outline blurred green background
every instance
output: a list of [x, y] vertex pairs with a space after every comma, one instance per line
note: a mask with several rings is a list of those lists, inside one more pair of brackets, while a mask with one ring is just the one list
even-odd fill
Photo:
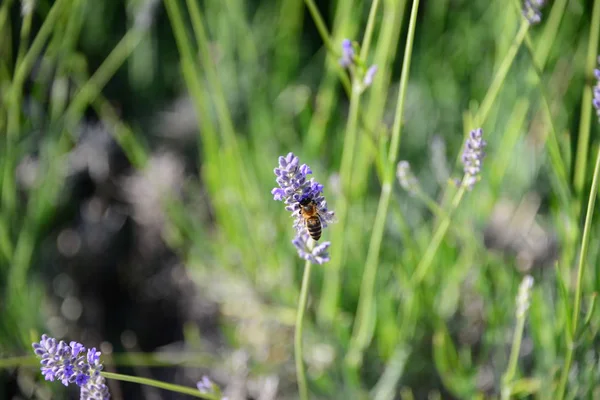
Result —
[[[597, 118], [591, 104], [600, 24], [599, 1], [556, 0], [542, 8], [542, 23], [530, 26], [522, 16], [520, 0], [434, 0], [420, 2], [402, 117], [393, 128], [412, 2], [401, 0], [361, 1], [244, 0], [2, 1], [0, 12], [0, 398], [77, 398], [77, 393], [43, 381], [29, 346], [43, 333], [101, 348], [107, 370], [192, 386], [207, 373], [231, 399], [296, 399], [297, 393], [293, 346], [294, 322], [304, 264], [291, 244], [294, 235], [289, 214], [272, 196], [278, 157], [292, 151], [311, 167], [339, 221], [324, 231], [323, 240], [331, 241], [331, 262], [314, 267], [304, 331], [304, 357], [312, 399], [499, 398], [508, 386], [514, 398], [560, 398], [563, 384], [567, 399], [600, 397], [599, 315], [593, 303], [599, 287], [600, 223], [591, 220], [586, 241], [583, 234], [598, 145]], [[463, 176], [459, 157], [467, 133], [481, 125], [487, 145], [481, 180], [456, 206], [457, 190], [452, 180]], [[379, 66], [373, 85], [358, 96], [352, 90], [353, 77], [338, 65], [344, 37], [362, 45], [365, 29], [373, 34], [364, 64]], [[518, 325], [516, 301], [519, 284], [526, 273], [535, 279], [514, 371], [509, 357]], [[415, 194], [404, 191], [394, 177], [387, 208], [381, 208], [382, 188], [399, 160], [408, 160], [422, 190]], [[112, 381], [108, 383], [114, 399], [180, 399], [183, 395]], [[376, 212], [384, 222], [380, 245], [377, 241]], [[394, 129], [402, 129], [394, 148]]]

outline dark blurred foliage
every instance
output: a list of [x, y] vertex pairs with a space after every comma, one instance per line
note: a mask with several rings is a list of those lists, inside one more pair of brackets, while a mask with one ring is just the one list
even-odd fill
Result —
[[[61, 201], [48, 227], [36, 258], [34, 274], [42, 274], [50, 299], [42, 308], [49, 312], [47, 323], [70, 339], [98, 347], [105, 341], [116, 346], [108, 352], [154, 352], [167, 345], [176, 346], [170, 349], [184, 351], [177, 343], [182, 343], [184, 324], [195, 324], [214, 354], [223, 345], [219, 329], [219, 312], [216, 305], [203, 297], [189, 277], [180, 257], [165, 243], [162, 236], [164, 220], [148, 221], [148, 212], [140, 217], [140, 207], [153, 208], [156, 215], [161, 215], [158, 199], [149, 198], [148, 192], [162, 189], [150, 187], [153, 183], [134, 170], [121, 150], [93, 110], [86, 111], [86, 120], [80, 122], [79, 138], [65, 162], [68, 175]], [[165, 12], [159, 4], [154, 25], [150, 31], [155, 56], [153, 80], [143, 85], [132, 85], [126, 63], [102, 91], [124, 120], [146, 132], [148, 142], [155, 152], [150, 161], [158, 160], [160, 169], [174, 168], [175, 175], [167, 176], [166, 190], [197, 169], [193, 158], [187, 163], [191, 168], [185, 170], [186, 159], [198, 152], [183, 154], [178, 151], [186, 147], [152, 135], [150, 129], [158, 112], [174, 101], [182, 91], [181, 82], [173, 78], [179, 75], [179, 57]], [[100, 65], [124, 34], [127, 26], [126, 2], [105, 1], [89, 3], [88, 23], [77, 43], [77, 51], [87, 59], [90, 74]], [[193, 387], [201, 375], [201, 370], [178, 367], [152, 367], [140, 369], [119, 367], [118, 372], [143, 376]], [[133, 384], [121, 383], [114, 393], [125, 399], [144, 398], [180, 399], [185, 396]], [[20, 182], [26, 194], [27, 174], [34, 174], [38, 167], [36, 143], [30, 143], [30, 156], [22, 161]], [[19, 390], [14, 373], [2, 373], [2, 399], [29, 395]], [[17, 49], [20, 25], [20, 3], [15, 1], [11, 10], [13, 47]], [[34, 21], [33, 32], [37, 31], [50, 4], [40, 0]], [[33, 86], [28, 82], [24, 96], [39, 103], [45, 97], [28, 90]], [[71, 391], [72, 398], [78, 398], [77, 391]]]

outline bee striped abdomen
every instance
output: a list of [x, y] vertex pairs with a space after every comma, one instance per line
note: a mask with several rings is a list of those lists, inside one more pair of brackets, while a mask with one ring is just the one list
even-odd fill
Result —
[[307, 230], [309, 234], [313, 240], [317, 241], [321, 238], [322, 228], [321, 223], [319, 217], [315, 216], [306, 219], [306, 224]]

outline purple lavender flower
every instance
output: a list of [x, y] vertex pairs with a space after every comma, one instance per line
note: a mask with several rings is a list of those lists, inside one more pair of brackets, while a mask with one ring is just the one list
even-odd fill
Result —
[[417, 179], [412, 172], [410, 165], [408, 161], [402, 160], [397, 165], [396, 175], [401, 186], [401, 187], [412, 195], [414, 195], [418, 193], [420, 189], [419, 183]]
[[523, 10], [523, 16], [528, 20], [530, 24], [536, 24], [540, 22], [542, 14], [541, 13], [541, 8], [545, 5], [545, 0], [525, 0]]
[[273, 194], [274, 200], [283, 201], [286, 205], [286, 210], [290, 211], [295, 219], [293, 225], [296, 230], [299, 234], [306, 231], [304, 220], [300, 214], [300, 202], [305, 199], [309, 198], [313, 200], [316, 205], [318, 214], [321, 220], [322, 228], [326, 228], [329, 223], [333, 222], [334, 212], [328, 210], [326, 201], [322, 194], [324, 186], [312, 178], [307, 180], [307, 175], [312, 174], [312, 170], [305, 164], [299, 165], [299, 159], [291, 152], [285, 157], [279, 157], [279, 167], [274, 170], [279, 187], [273, 189], [271, 193]]
[[212, 392], [213, 388], [213, 384], [211, 380], [206, 376], [207, 375], [203, 376], [201, 380], [197, 382], [197, 386], [198, 390], [202, 393], [205, 393]]
[[314, 247], [313, 248], [308, 234], [304, 232], [297, 235], [292, 242], [297, 249], [299, 257], [309, 261], [314, 264], [318, 264], [321, 265], [326, 262], [330, 260], [328, 252], [328, 249], [330, 245], [330, 242], [325, 242]]
[[344, 39], [342, 42], [342, 55], [339, 61], [340, 65], [344, 68], [348, 68], [350, 66], [354, 63], [355, 53], [352, 43], [349, 39]]
[[[220, 390], [217, 385], [212, 382], [207, 376], [203, 376], [201, 380], [197, 382], [197, 387], [200, 393], [207, 394], [213, 394], [217, 396], [221, 396]], [[222, 397], [221, 400], [227, 400], [227, 397]]]
[[464, 167], [464, 175], [462, 183], [470, 191], [479, 179], [479, 175], [481, 170], [482, 161], [485, 156], [484, 149], [487, 144], [482, 138], [483, 132], [481, 128], [479, 128], [471, 131], [465, 143], [461, 159]]
[[[597, 82], [595, 86], [594, 85], [593, 94], [594, 96], [593, 101], [593, 105], [596, 110], [597, 115], [600, 121], [600, 69], [595, 69], [594, 72]], [[600, 57], [598, 57], [598, 62], [600, 65]]]
[[342, 54], [339, 62], [342, 67], [349, 69], [350, 73], [356, 80], [357, 87], [362, 91], [366, 90], [373, 82], [373, 80], [378, 68], [376, 65], [372, 65], [365, 71], [366, 63], [356, 55], [355, 48], [352, 42], [348, 39], [344, 39], [342, 42]]
[[323, 185], [311, 178], [306, 177], [313, 172], [306, 164], [299, 165], [299, 159], [292, 152], [286, 156], [279, 158], [279, 166], [274, 170], [279, 187], [273, 189], [272, 193], [275, 200], [284, 201], [287, 210], [291, 212], [294, 219], [293, 226], [297, 234], [292, 243], [297, 247], [300, 257], [315, 263], [321, 264], [329, 260], [325, 250], [331, 245], [327, 242], [313, 248], [314, 243], [309, 243], [305, 222], [300, 212], [301, 208], [300, 202], [310, 198], [316, 206], [318, 215], [323, 229], [334, 221], [334, 212], [328, 210], [326, 201], [323, 195]]
[[364, 77], [363, 80], [363, 86], [364, 88], [369, 87], [372, 83], [375, 75], [378, 69], [377, 65], [372, 65], [366, 72]]
[[35, 353], [41, 360], [41, 371], [45, 379], [49, 381], [59, 380], [66, 386], [70, 383], [74, 383], [81, 388], [80, 397], [83, 400], [108, 400], [110, 397], [104, 378], [99, 374], [103, 367], [99, 360], [101, 353], [94, 348], [88, 350], [81, 344], [73, 341], [68, 345], [63, 341], [59, 341], [44, 334], [41, 338], [40, 342], [32, 345]]

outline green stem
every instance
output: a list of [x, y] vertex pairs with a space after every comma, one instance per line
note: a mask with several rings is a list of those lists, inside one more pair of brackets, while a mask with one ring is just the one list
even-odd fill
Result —
[[430, 197], [427, 193], [423, 192], [421, 188], [418, 188], [415, 194], [416, 198], [425, 204], [425, 205], [436, 218], [438, 219], [445, 218], [446, 214], [445, 210], [434, 200]]
[[372, 312], [374, 300], [374, 291], [378, 267], [379, 255], [393, 183], [395, 167], [399, 150], [403, 117], [404, 104], [410, 69], [413, 45], [419, 4], [419, 0], [414, 0], [412, 5], [400, 82], [396, 111], [392, 132], [391, 146], [388, 159], [387, 172], [383, 177], [383, 183], [368, 251], [366, 263], [359, 296], [358, 306], [353, 333], [350, 343], [346, 361], [351, 367], [358, 367], [362, 362], [362, 353], [369, 343], [371, 336], [370, 332], [374, 322], [375, 315], [368, 315]]
[[[498, 69], [473, 121], [474, 127], [481, 127], [487, 118], [495, 100], [518, 51], [525, 38], [529, 28], [529, 22], [524, 18], [513, 43], [507, 52]], [[413, 283], [417, 284], [423, 281], [433, 261], [435, 255], [449, 227], [452, 215], [460, 203], [465, 191], [465, 187], [461, 186], [453, 199], [450, 210], [437, 228], [425, 254], [419, 263], [412, 277]]]
[[63, 114], [69, 100], [68, 79], [68, 75], [75, 76], [78, 74], [73, 73], [71, 63], [69, 57], [61, 57], [61, 55], [68, 54], [75, 52], [76, 43], [80, 37], [80, 33], [84, 23], [84, 19], [82, 15], [82, 11], [84, 5], [82, 0], [72, 0], [69, 9], [68, 18], [64, 32], [63, 34], [53, 36], [52, 50], [53, 58], [58, 58], [56, 73], [52, 86], [49, 110], [51, 123], [55, 123]]
[[10, 101], [8, 113], [7, 132], [5, 154], [7, 155], [3, 166], [2, 191], [1, 195], [2, 199], [3, 211], [9, 215], [13, 214], [16, 206], [16, 185], [14, 177], [14, 161], [12, 152], [19, 135], [20, 125], [21, 101], [21, 97], [23, 85], [35, 62], [43, 50], [48, 38], [51, 34], [52, 30], [62, 11], [65, 0], [57, 0], [52, 6], [27, 52], [22, 56], [21, 61], [16, 65], [14, 77], [10, 89]]
[[174, 392], [185, 394], [194, 397], [212, 400], [220, 400], [220, 396], [216, 394], [202, 393], [197, 389], [174, 384], [164, 382], [152, 379], [139, 377], [102, 371], [101, 375], [106, 378], [126, 382], [130, 382], [154, 387]]
[[328, 51], [333, 54], [338, 54], [339, 52], [335, 48], [330, 38], [329, 32], [323, 19], [314, 1], [315, 0], [303, 0], [307, 7], [315, 24], [323, 42]]
[[532, 62], [529, 73], [537, 82], [541, 97], [542, 103], [542, 111], [545, 115], [550, 129], [550, 135], [546, 140], [546, 144], [551, 161], [560, 182], [568, 182], [567, 170], [560, 149], [560, 144], [558, 138], [558, 134], [554, 124], [549, 101], [550, 98], [544, 85], [543, 76], [543, 66], [537, 64], [536, 52], [527, 34], [524, 42]]
[[575, 305], [573, 309], [573, 338], [575, 339], [575, 332], [577, 332], [577, 323], [579, 318], [579, 314], [581, 306], [581, 296], [583, 289], [583, 274], [585, 267], [585, 259], [587, 255], [590, 240], [592, 225], [592, 218], [594, 214], [594, 206], [596, 202], [596, 197], [598, 193], [598, 179], [600, 175], [600, 147], [596, 158], [596, 165], [594, 169], [594, 177], [592, 181], [592, 186], [590, 190], [590, 195], [588, 202], [587, 210], [585, 214], [585, 221], [583, 227], [583, 236], [581, 240], [581, 251], [579, 254], [579, 264], [577, 272], [577, 284], [575, 287]]
[[[585, 182], [586, 169], [588, 160], [589, 144], [591, 125], [593, 90], [590, 85], [585, 85], [582, 96], [582, 104], [578, 137], [577, 149], [575, 163], [575, 171], [573, 179], [574, 190], [580, 202]], [[594, 72], [597, 62], [597, 52], [600, 33], [600, 2], [595, 0], [592, 15], [592, 19], [589, 36], [586, 65], [585, 76], [590, 77], [594, 76]]]
[[11, 25], [7, 25], [6, 22], [10, 13], [13, 0], [5, 0], [0, 7], [0, 53], [5, 57], [9, 57], [9, 59], [12, 59], [10, 52], [6, 49], [10, 49], [11, 43], [11, 39], [10, 35], [4, 35], [4, 30], [9, 33], [12, 28]]
[[557, 395], [556, 399], [561, 400], [565, 397], [566, 386], [570, 369], [572, 362], [574, 350], [574, 342], [567, 342], [567, 352], [565, 357], [565, 361], [564, 368], [561, 374], [561, 378], [559, 383]]
[[[336, 204], [336, 212], [339, 220], [333, 233], [336, 246], [332, 252], [332, 262], [328, 270], [328, 275], [325, 280], [323, 291], [322, 306], [319, 310], [319, 317], [324, 322], [331, 322], [336, 313], [340, 287], [340, 280], [339, 271], [344, 250], [345, 229], [345, 221], [349, 204], [349, 199], [351, 191], [353, 162], [358, 132], [359, 105], [362, 92], [360, 78], [353, 73], [352, 79], [349, 114], [341, 161], [340, 176], [342, 187], [342, 192]], [[361, 59], [366, 58], [374, 28], [374, 19], [380, 0], [375, 0], [371, 5], [368, 21], [364, 37], [365, 42], [361, 48]], [[313, 0], [305, 0], [309, 3]]]
[[[574, 217], [574, 213], [579, 214], [579, 210], [575, 210], [570, 200], [570, 190], [568, 186], [570, 172], [567, 167], [560, 149], [561, 147], [558, 132], [553, 121], [552, 113], [549, 100], [550, 97], [544, 84], [543, 73], [549, 51], [556, 38], [558, 29], [566, 4], [566, 0], [557, 0], [554, 4], [545, 24], [544, 30], [538, 41], [535, 50], [532, 44], [529, 35], [526, 35], [524, 42], [532, 61], [532, 65], [528, 73], [532, 80], [535, 80], [541, 96], [542, 104], [541, 110], [545, 115], [550, 128], [550, 134], [544, 141], [550, 157], [552, 167], [551, 171], [556, 176], [551, 179], [551, 184], [557, 194], [562, 207], [569, 215]], [[522, 5], [520, 0], [514, 0], [515, 9], [520, 11]], [[521, 110], [526, 114], [529, 106], [527, 106]], [[581, 203], [575, 204], [579, 208]]]
[[181, 58], [182, 70], [187, 87], [194, 102], [197, 113], [201, 122], [199, 126], [202, 132], [202, 142], [204, 146], [204, 156], [210, 161], [214, 155], [219, 154], [219, 144], [217, 132], [215, 125], [209, 111], [209, 106], [206, 98], [204, 94], [205, 90], [200, 80], [195, 63], [194, 51], [187, 35], [185, 25], [182, 14], [177, 1], [169, 0], [164, 0], [164, 4], [167, 12], [176, 41], [179, 53]]
[[389, 150], [388, 161], [389, 175], [383, 177], [387, 182], [391, 182], [394, 178], [395, 165], [397, 160], [400, 146], [401, 135], [401, 131], [403, 120], [403, 111], [408, 83], [414, 38], [419, 4], [419, 0], [413, 0], [409, 23], [402, 69], [401, 73], [400, 84], [394, 122], [392, 128], [392, 136]]
[[[447, 212], [435, 201], [419, 188], [417, 192], [415, 197], [423, 203], [435, 217], [437, 220], [441, 220], [447, 217]], [[452, 230], [456, 236], [460, 238], [464, 242], [471, 240], [475, 237], [473, 231], [462, 225], [458, 225], [454, 227], [453, 226]]]
[[131, 128], [118, 117], [117, 113], [108, 100], [99, 94], [94, 100], [92, 105], [102, 120], [112, 126], [111, 134], [115, 140], [123, 150], [127, 158], [135, 168], [142, 169], [146, 166], [149, 156], [149, 152], [145, 143], [137, 137]]
[[370, 44], [373, 36], [375, 18], [379, 4], [379, 0], [373, 0], [371, 5], [369, 14], [367, 24], [361, 45], [360, 58], [363, 61], [365, 61], [369, 53]]
[[476, 116], [474, 119], [474, 123], [475, 127], [481, 127], [487, 118], [493, 104], [500, 90], [508, 72], [521, 45], [526, 35], [530, 25], [528, 21], [523, 18], [523, 21], [513, 43], [502, 61], [498, 70], [479, 108]]
[[[338, 99], [341, 95], [337, 87], [340, 80], [348, 97], [351, 95], [351, 84], [348, 75], [341, 67], [339, 63], [339, 54], [334, 51], [330, 51], [325, 61], [325, 73], [315, 98], [315, 107], [306, 136], [306, 140], [303, 143], [306, 155], [310, 158], [316, 158], [320, 156], [323, 148], [323, 143], [326, 137], [327, 127], [330, 120], [335, 114], [334, 110], [338, 105]], [[354, 7], [353, 0], [348, 0], [344, 2], [338, 2], [334, 16], [331, 36], [340, 38], [342, 34], [352, 36], [354, 31], [358, 28], [358, 23], [352, 17], [352, 11]], [[321, 16], [314, 6], [310, 8], [312, 16], [316, 20], [321, 20]], [[330, 40], [328, 35], [322, 40]]]
[[[344, 142], [340, 172], [340, 180], [342, 184], [342, 192], [338, 198], [335, 208], [338, 220], [333, 232], [333, 240], [336, 245], [332, 251], [331, 262], [323, 286], [323, 294], [318, 314], [320, 322], [331, 323], [336, 314], [340, 288], [340, 279], [339, 272], [344, 252], [345, 227], [346, 217], [348, 210], [352, 178], [352, 168], [358, 132], [358, 123], [360, 98], [362, 92], [359, 78], [354, 74], [350, 88], [350, 106]], [[319, 12], [313, 0], [304, 0], [328, 49], [335, 54], [338, 54], [332, 47], [327, 30]], [[379, 0], [375, 0], [371, 5], [371, 9], [365, 32], [365, 42], [361, 50], [361, 55], [366, 56], [374, 29], [374, 20]], [[342, 83], [347, 90], [348, 86], [342, 77]], [[343, 78], [348, 78], [341, 68]]]
[[[598, 193], [598, 182], [600, 174], [600, 147], [598, 150], [593, 176], [592, 185], [590, 189], [579, 258], [575, 296], [572, 321], [571, 326], [571, 332], [567, 332], [567, 350], [564, 367], [559, 384], [557, 399], [564, 399], [568, 377], [571, 366], [575, 344], [577, 340], [575, 336], [577, 332], [583, 287], [583, 280], [585, 264], [591, 233], [591, 226], [596, 197]], [[596, 0], [594, 3], [592, 23], [590, 30], [590, 45], [593, 41], [593, 46], [588, 46], [588, 62], [587, 67], [593, 70], [598, 42], [598, 32], [600, 29], [600, 1]], [[592, 90], [590, 86], [585, 85], [582, 99], [582, 110], [580, 122], [580, 126], [587, 126], [587, 128], [580, 130], [580, 134], [589, 135], [592, 102], [591, 101], [591, 94]], [[584, 175], [579, 179], [583, 180], [585, 173], [585, 164], [578, 161], [582, 157], [587, 157], [587, 144], [585, 150], [578, 145], [577, 158], [576, 162], [579, 166], [574, 173]], [[583, 139], [579, 137], [580, 143]]]
[[[26, 296], [28, 280], [27, 276], [35, 251], [35, 246], [40, 230], [55, 206], [59, 191], [63, 183], [61, 171], [58, 164], [51, 162], [66, 153], [69, 147], [68, 135], [61, 135], [52, 145], [44, 148], [40, 155], [40, 170], [44, 171], [43, 178], [40, 183], [30, 194], [16, 242], [12, 261], [7, 277], [6, 310], [19, 310], [18, 304], [22, 300], [22, 296]], [[19, 327], [25, 331], [34, 325], [32, 321], [22, 322]]]
[[306, 377], [303, 364], [303, 324], [305, 312], [307, 304], [308, 294], [310, 282], [310, 278], [312, 263], [307, 260], [305, 264], [300, 295], [297, 312], [295, 331], [295, 359], [297, 380], [300, 400], [308, 400], [308, 389]]
[[512, 343], [507, 370], [503, 378], [503, 383], [501, 393], [502, 400], [509, 400], [512, 390], [512, 382], [516, 373], [518, 360], [521, 346], [526, 317], [526, 311], [522, 315], [518, 316], [515, 331], [515, 335]]
[[31, 27], [32, 17], [35, 10], [32, 10], [25, 15], [24, 15], [20, 33], [19, 49], [18, 49], [16, 66], [20, 64], [25, 54], [25, 52], [29, 43], [29, 36]]
[[[320, 35], [329, 53], [335, 56], [335, 57], [339, 57], [339, 52], [334, 46], [330, 37], [328, 30], [318, 9], [316, 5], [313, 0], [304, 0], [305, 3], [308, 9]], [[342, 68], [338, 65], [339, 76], [346, 92], [349, 95], [351, 95], [351, 83], [347, 75]]]
[[5, 216], [0, 213], [0, 253], [2, 256], [4, 262], [0, 262], [0, 271], [5, 273], [6, 269], [10, 264], [10, 262], [13, 256], [13, 244], [12, 239], [10, 235], [10, 231]]
[[[204, 18], [197, 2], [192, 0], [186, 0], [192, 25], [199, 51], [199, 56], [198, 58], [201, 62], [206, 75], [207, 80], [214, 94], [212, 97], [219, 124], [220, 126], [224, 145], [237, 149], [237, 144], [234, 125], [230, 114], [223, 89], [218, 74], [215, 64], [212, 62], [212, 58], [209, 47], [210, 45], [203, 21]], [[236, 157], [241, 156], [236, 153]]]
[[[348, 75], [340, 66], [337, 60], [331, 60], [330, 56], [327, 61], [328, 73], [317, 97], [318, 106], [309, 131], [307, 141], [311, 149], [317, 150], [324, 137], [328, 121], [333, 113], [337, 96], [335, 85], [335, 81], [331, 79], [330, 71], [334, 69], [338, 74], [350, 100], [350, 111], [342, 155], [342, 165], [348, 163], [344, 160], [348, 155], [352, 127], [350, 121], [354, 120], [358, 107], [358, 100], [354, 95]], [[320, 323], [331, 324], [336, 314], [340, 285], [340, 267], [343, 255], [343, 242], [336, 242], [336, 238], [344, 239], [343, 224], [344, 226], [347, 205], [345, 197], [341, 194], [337, 198], [335, 210], [339, 223], [333, 227], [332, 235], [336, 244], [332, 250], [332, 260], [325, 272], [324, 282], [317, 312], [317, 318]], [[354, 30], [354, 23], [351, 16], [352, 6], [352, 1], [338, 2], [334, 23], [334, 31], [339, 33], [343, 31]], [[312, 0], [304, 0], [316, 24], [324, 28], [320, 31], [323, 39], [326, 43], [330, 41], [328, 34], [318, 10]], [[327, 46], [332, 55], [339, 58], [339, 53]], [[340, 173], [340, 178], [350, 173], [345, 171]]]
[[[243, 163], [244, 156], [237, 139], [233, 121], [226, 101], [226, 97], [215, 64], [211, 62], [212, 58], [210, 53], [208, 36], [203, 22], [204, 18], [197, 1], [187, 0], [188, 9], [199, 50], [202, 63], [208, 82], [212, 89], [214, 104], [222, 134], [224, 146], [229, 147], [233, 153], [233, 157]], [[239, 168], [234, 175], [234, 185], [241, 188], [245, 194], [246, 206], [241, 207], [247, 231], [251, 232], [254, 225], [251, 215], [253, 211], [261, 207], [256, 200], [262, 198], [257, 191], [258, 184], [253, 183], [246, 168]], [[248, 235], [251, 249], [255, 252], [256, 261], [260, 259], [261, 255], [257, 250], [260, 246], [255, 235]]]
[[[533, 64], [529, 72], [536, 81], [539, 89], [542, 103], [541, 111], [545, 116], [550, 129], [549, 135], [544, 142], [551, 160], [553, 174], [558, 178], [553, 180], [553, 184], [564, 209], [569, 212], [573, 208], [570, 207], [568, 181], [569, 179], [566, 165], [560, 150], [560, 145], [557, 131], [554, 124], [547, 91], [544, 85], [543, 78], [542, 68], [536, 64], [535, 52], [528, 36], [526, 36], [525, 43]], [[522, 109], [523, 112], [527, 112], [528, 104], [527, 107]]]
[[[574, 305], [573, 309], [571, 338], [573, 342], [577, 341], [576, 333], [577, 333], [583, 287], [583, 279], [585, 268], [586, 260], [591, 234], [592, 219], [595, 205], [595, 201], [598, 193], [598, 185], [600, 177], [600, 147], [598, 150], [591, 189], [590, 189], [588, 202], [585, 220], [578, 266]], [[574, 343], [567, 343], [567, 355], [561, 381], [559, 393], [559, 398], [563, 398], [566, 386], [566, 382], [571, 365], [572, 355], [574, 348]]]
[[75, 96], [65, 112], [67, 123], [77, 121], [85, 109], [101, 91], [110, 79], [123, 64], [144, 37], [145, 31], [137, 28], [133, 28], [127, 32], [91, 77], [80, 89]]
[[563, 20], [565, 10], [568, 0], [557, 0], [553, 2], [551, 10], [547, 18], [545, 18], [544, 29], [537, 43], [535, 54], [535, 64], [539, 66], [543, 69], [546, 64], [550, 51], [552, 48], [562, 20]]
[[38, 358], [34, 356], [19, 356], [17, 357], [12, 357], [4, 358], [0, 359], [0, 369], [9, 368], [11, 369], [17, 367], [34, 367], [39, 366], [40, 362]]
[[443, 218], [435, 232], [433, 237], [424, 255], [418, 265], [412, 277], [413, 284], [420, 284], [426, 276], [432, 264], [435, 255], [450, 225], [451, 219], [455, 211], [458, 207], [466, 190], [465, 186], [461, 185], [458, 191], [454, 197], [449, 211]]
[[10, 106], [11, 110], [8, 121], [8, 135], [14, 138], [18, 137], [19, 127], [19, 118], [21, 109], [20, 98], [22, 91], [22, 87], [35, 62], [43, 50], [48, 38], [51, 34], [55, 24], [59, 17], [66, 0], [57, 0], [52, 6], [30, 47], [25, 54], [20, 54], [20, 61], [16, 67], [13, 81], [11, 87], [11, 91], [12, 97]]
[[[176, 41], [181, 61], [181, 66], [187, 89], [191, 95], [199, 120], [200, 140], [198, 140], [199, 152], [205, 161], [202, 166], [200, 173], [214, 199], [216, 219], [227, 230], [230, 237], [240, 233], [236, 225], [241, 217], [233, 213], [224, 198], [223, 181], [232, 179], [229, 175], [236, 172], [228, 162], [230, 159], [223, 157], [222, 153], [227, 149], [222, 148], [219, 137], [219, 133], [211, 111], [210, 96], [202, 78], [197, 63], [197, 51], [193, 48], [192, 43], [186, 32], [186, 23], [177, 0], [163, 0]], [[240, 242], [240, 246], [248, 246], [248, 240]], [[244, 252], [250, 255], [252, 250], [246, 248]]]
[[340, 174], [340, 179], [342, 186], [342, 191], [338, 196], [335, 208], [336, 215], [338, 219], [338, 223], [333, 226], [332, 236], [334, 245], [331, 254], [331, 262], [328, 268], [322, 291], [321, 305], [319, 309], [319, 318], [321, 323], [331, 323], [335, 316], [339, 299], [340, 283], [340, 269], [345, 252], [344, 242], [347, 235], [345, 225], [348, 208], [348, 200], [351, 190], [351, 179], [352, 163], [358, 131], [358, 112], [360, 101], [361, 92], [359, 82], [354, 81], [352, 93], [350, 100], [349, 113], [345, 138], [343, 147]]

